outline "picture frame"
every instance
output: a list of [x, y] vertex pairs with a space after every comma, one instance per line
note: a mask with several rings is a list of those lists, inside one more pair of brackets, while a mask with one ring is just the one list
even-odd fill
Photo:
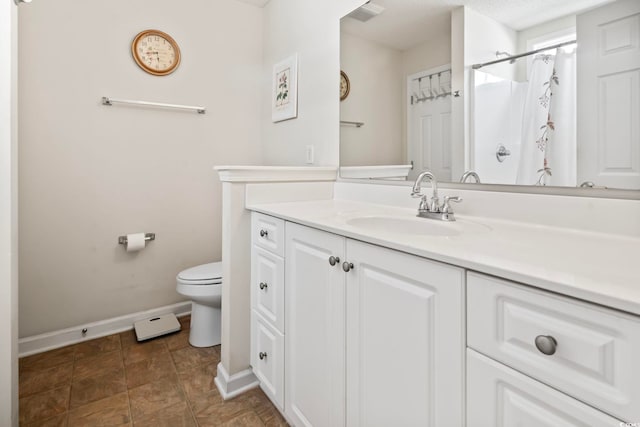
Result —
[[277, 122], [297, 118], [297, 54], [295, 54], [274, 65], [273, 70], [272, 110], [272, 121]]

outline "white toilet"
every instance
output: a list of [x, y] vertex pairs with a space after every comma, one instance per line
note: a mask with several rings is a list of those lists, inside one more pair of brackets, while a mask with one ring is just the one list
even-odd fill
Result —
[[205, 264], [184, 270], [177, 275], [177, 292], [182, 295], [192, 300], [191, 324], [190, 328], [189, 343], [195, 347], [208, 347], [217, 345], [221, 343], [221, 300], [222, 266], [221, 261]]

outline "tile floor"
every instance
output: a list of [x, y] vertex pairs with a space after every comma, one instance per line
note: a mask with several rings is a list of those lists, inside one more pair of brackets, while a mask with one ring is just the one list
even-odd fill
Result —
[[220, 356], [220, 347], [196, 348], [188, 345], [189, 317], [181, 318], [182, 332], [137, 344], [133, 330], [19, 359], [20, 426], [36, 426], [47, 427], [116, 426], [235, 426], [287, 426], [286, 422], [260, 389], [255, 389], [234, 399], [223, 401], [213, 382]]

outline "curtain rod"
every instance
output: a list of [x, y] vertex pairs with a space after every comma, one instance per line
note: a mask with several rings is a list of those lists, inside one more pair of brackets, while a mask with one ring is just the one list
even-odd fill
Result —
[[510, 56], [485, 63], [477, 64], [472, 65], [471, 69], [479, 69], [485, 66], [491, 65], [507, 61], [515, 60], [516, 59], [534, 54], [545, 51], [558, 48], [576, 43], [578, 41], [574, 40], [575, 41], [570, 41], [561, 43], [554, 45], [542, 48], [520, 54]]

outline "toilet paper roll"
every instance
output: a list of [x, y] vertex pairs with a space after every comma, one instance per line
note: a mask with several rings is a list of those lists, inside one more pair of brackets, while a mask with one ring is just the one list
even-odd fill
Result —
[[145, 240], [145, 233], [137, 233], [133, 234], [128, 234], [127, 237], [126, 252], [136, 252], [141, 250], [145, 248], [146, 241]]

